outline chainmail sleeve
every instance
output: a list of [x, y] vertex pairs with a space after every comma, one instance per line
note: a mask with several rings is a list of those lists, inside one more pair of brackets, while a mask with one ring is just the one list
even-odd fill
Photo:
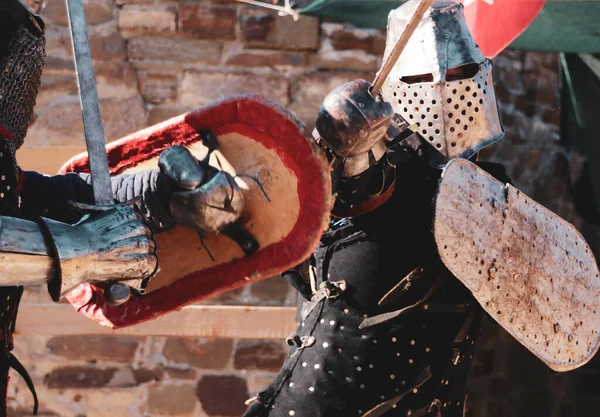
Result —
[[[81, 211], [72, 207], [71, 201], [88, 204], [94, 203], [90, 174], [69, 173], [64, 175], [48, 176], [32, 171], [23, 171], [21, 185], [21, 212], [24, 217], [34, 219], [41, 216], [68, 223], [75, 223], [84, 215]], [[139, 199], [134, 205], [155, 231], [164, 231], [175, 225], [169, 213], [170, 192], [168, 183], [158, 170], [148, 170], [132, 174], [120, 175], [112, 178], [113, 195], [117, 202], [125, 203], [135, 199]]]

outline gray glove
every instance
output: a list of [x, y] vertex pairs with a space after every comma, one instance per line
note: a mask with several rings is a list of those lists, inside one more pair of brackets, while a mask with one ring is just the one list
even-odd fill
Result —
[[244, 207], [244, 198], [242, 192], [231, 175], [223, 171], [219, 171], [204, 162], [199, 163], [186, 148], [176, 145], [162, 152], [159, 161], [159, 167], [163, 175], [168, 178], [172, 191], [171, 195], [170, 208], [172, 218], [178, 224], [194, 228], [200, 231], [210, 233], [217, 233], [221, 231], [227, 226], [238, 220]]
[[43, 220], [52, 242], [58, 262], [57, 277], [49, 283], [49, 291], [53, 299], [56, 300], [83, 282], [98, 283], [148, 278], [157, 272], [158, 266], [155, 243], [152, 236], [152, 231], [140, 219], [138, 214], [130, 207], [122, 205], [105, 208], [97, 207], [101, 211], [95, 214], [84, 216], [81, 221], [73, 225], [58, 222], [48, 219]]

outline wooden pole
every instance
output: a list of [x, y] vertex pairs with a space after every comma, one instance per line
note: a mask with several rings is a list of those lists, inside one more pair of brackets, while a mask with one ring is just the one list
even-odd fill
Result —
[[408, 24], [405, 28], [389, 56], [385, 61], [376, 76], [373, 82], [372, 95], [375, 96], [381, 91], [383, 84], [389, 75], [391, 71], [407, 44], [427, 10], [432, 4], [433, 0], [421, 0], [416, 10]]

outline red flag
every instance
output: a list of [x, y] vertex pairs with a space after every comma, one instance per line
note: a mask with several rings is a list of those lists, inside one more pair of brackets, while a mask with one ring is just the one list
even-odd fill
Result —
[[497, 55], [518, 37], [534, 20], [545, 4], [545, 0], [463, 0], [464, 12], [466, 20], [476, 42], [485, 56], [491, 59]]

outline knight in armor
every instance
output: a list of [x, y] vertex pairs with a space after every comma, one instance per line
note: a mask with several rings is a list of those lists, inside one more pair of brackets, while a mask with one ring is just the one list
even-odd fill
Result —
[[[20, 0], [3, 0], [0, 4], [0, 308], [0, 392], [7, 392], [9, 368], [13, 368], [25, 378], [35, 397], [32, 383], [23, 367], [11, 353], [18, 306], [25, 285], [47, 285], [50, 295], [55, 301], [82, 282], [93, 282], [100, 286], [109, 282], [148, 279], [156, 272], [158, 265], [154, 234], [178, 224], [193, 227], [207, 233], [214, 232], [237, 219], [243, 206], [243, 198], [234, 183], [222, 172], [208, 171], [200, 165], [184, 147], [173, 147], [162, 153], [159, 169], [114, 177], [112, 184], [116, 205], [101, 209], [92, 207], [91, 211], [81, 212], [81, 204], [92, 204], [94, 199], [89, 175], [70, 174], [51, 177], [20, 169], [15, 158], [16, 152], [23, 143], [32, 116], [40, 82], [45, 56], [44, 21]], [[7, 416], [6, 400], [0, 407], [0, 417]], [[133, 206], [124, 204], [134, 200]]]
[[[277, 377], [266, 389], [248, 401], [247, 417], [333, 417], [364, 416], [461, 417], [466, 415], [466, 385], [483, 311], [473, 294], [442, 262], [433, 232], [434, 204], [444, 166], [457, 157], [475, 161], [479, 150], [503, 137], [492, 77], [492, 63], [482, 55], [467, 28], [461, 3], [436, 0], [420, 23], [383, 86], [381, 96], [372, 97], [370, 83], [358, 80], [341, 86], [329, 94], [319, 110], [315, 135], [331, 164], [335, 202], [330, 227], [310, 261], [283, 275], [299, 292], [296, 334], [289, 337], [290, 352]], [[419, 3], [411, 0], [389, 14], [386, 56], [388, 56]], [[504, 184], [511, 183], [501, 164], [474, 162]]]

